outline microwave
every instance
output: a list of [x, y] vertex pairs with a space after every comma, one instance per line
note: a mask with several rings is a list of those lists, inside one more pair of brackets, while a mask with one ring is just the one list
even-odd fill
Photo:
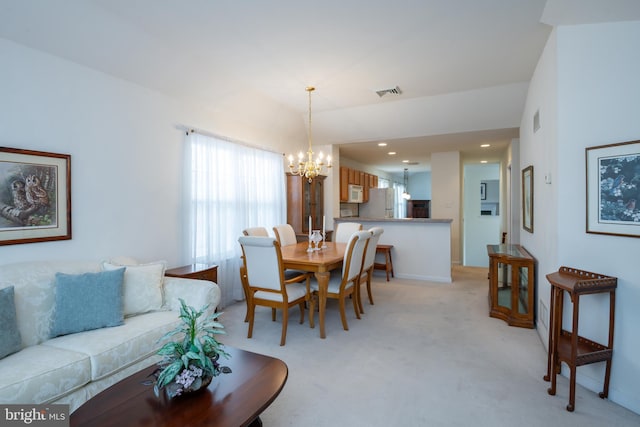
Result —
[[349, 185], [348, 188], [348, 202], [351, 203], [363, 203], [363, 187], [360, 185]]

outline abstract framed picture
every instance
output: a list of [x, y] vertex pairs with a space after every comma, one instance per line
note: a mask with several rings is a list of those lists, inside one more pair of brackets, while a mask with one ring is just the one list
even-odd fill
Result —
[[586, 233], [605, 234], [632, 237], [640, 237], [640, 140], [586, 148]]
[[481, 200], [486, 200], [487, 194], [486, 195], [487, 188], [487, 184], [485, 183], [481, 183], [480, 186], [481, 186], [480, 189]]
[[534, 208], [533, 189], [534, 191], [533, 182], [533, 166], [531, 165], [522, 170], [522, 200], [523, 222], [523, 227], [527, 232], [533, 233], [533, 216]]
[[0, 245], [6, 245], [71, 239], [71, 180], [70, 155], [20, 149], [0, 147]]

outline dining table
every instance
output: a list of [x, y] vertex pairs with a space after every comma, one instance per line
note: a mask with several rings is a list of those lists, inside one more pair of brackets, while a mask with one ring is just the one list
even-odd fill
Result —
[[[300, 242], [294, 245], [286, 245], [281, 248], [283, 267], [289, 269], [312, 272], [318, 281], [319, 317], [320, 338], [325, 338], [325, 312], [328, 288], [331, 271], [342, 267], [345, 252], [347, 245], [346, 243], [331, 242], [319, 242], [322, 247], [316, 250], [308, 251], [309, 247], [309, 242]], [[310, 314], [310, 326], [314, 328], [313, 313]]]

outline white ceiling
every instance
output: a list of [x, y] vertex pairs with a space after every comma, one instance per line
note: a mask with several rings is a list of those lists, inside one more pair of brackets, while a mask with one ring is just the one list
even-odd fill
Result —
[[[489, 159], [494, 148], [503, 148], [516, 136], [527, 86], [553, 24], [640, 19], [640, 0], [305, 0], [134, 0], [0, 0], [0, 36], [182, 99], [201, 104], [214, 111], [227, 99], [268, 98], [298, 112], [304, 120], [307, 113], [306, 85], [318, 88], [313, 95], [313, 142], [345, 144], [341, 154], [392, 171], [401, 170], [404, 157], [421, 163], [412, 170], [428, 168], [429, 153], [434, 150], [460, 150], [469, 158], [480, 142], [492, 142], [492, 148], [481, 153]], [[390, 162], [374, 143], [384, 139], [400, 153], [396, 161]], [[399, 85], [403, 94], [379, 97], [375, 91]]]

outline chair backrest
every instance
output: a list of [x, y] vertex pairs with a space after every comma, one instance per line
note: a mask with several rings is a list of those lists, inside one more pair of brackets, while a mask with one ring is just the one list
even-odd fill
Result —
[[248, 286], [252, 288], [258, 288], [277, 291], [282, 291], [284, 287], [282, 257], [279, 245], [275, 238], [258, 236], [241, 236], [238, 240], [241, 246], [243, 254], [243, 262], [246, 270]]
[[373, 227], [367, 231], [371, 232], [371, 237], [368, 242], [365, 256], [363, 266], [363, 271], [370, 269], [373, 265], [375, 260], [376, 250], [377, 245], [379, 241], [381, 235], [384, 231], [384, 229], [380, 227]]
[[273, 227], [274, 234], [281, 247], [290, 245], [297, 244], [297, 240], [295, 232], [293, 228], [290, 224], [281, 224]]
[[362, 224], [358, 223], [350, 222], [341, 222], [337, 224], [333, 240], [335, 242], [345, 243], [349, 241], [352, 235], [356, 232], [362, 230]]
[[372, 233], [368, 231], [356, 231], [352, 235], [347, 244], [347, 247], [343, 261], [343, 267], [342, 271], [343, 277], [343, 283], [347, 282], [356, 278], [361, 274], [366, 248]]
[[246, 236], [253, 236], [268, 237], [268, 232], [266, 228], [264, 227], [252, 227], [244, 230], [243, 231], [243, 235]]

